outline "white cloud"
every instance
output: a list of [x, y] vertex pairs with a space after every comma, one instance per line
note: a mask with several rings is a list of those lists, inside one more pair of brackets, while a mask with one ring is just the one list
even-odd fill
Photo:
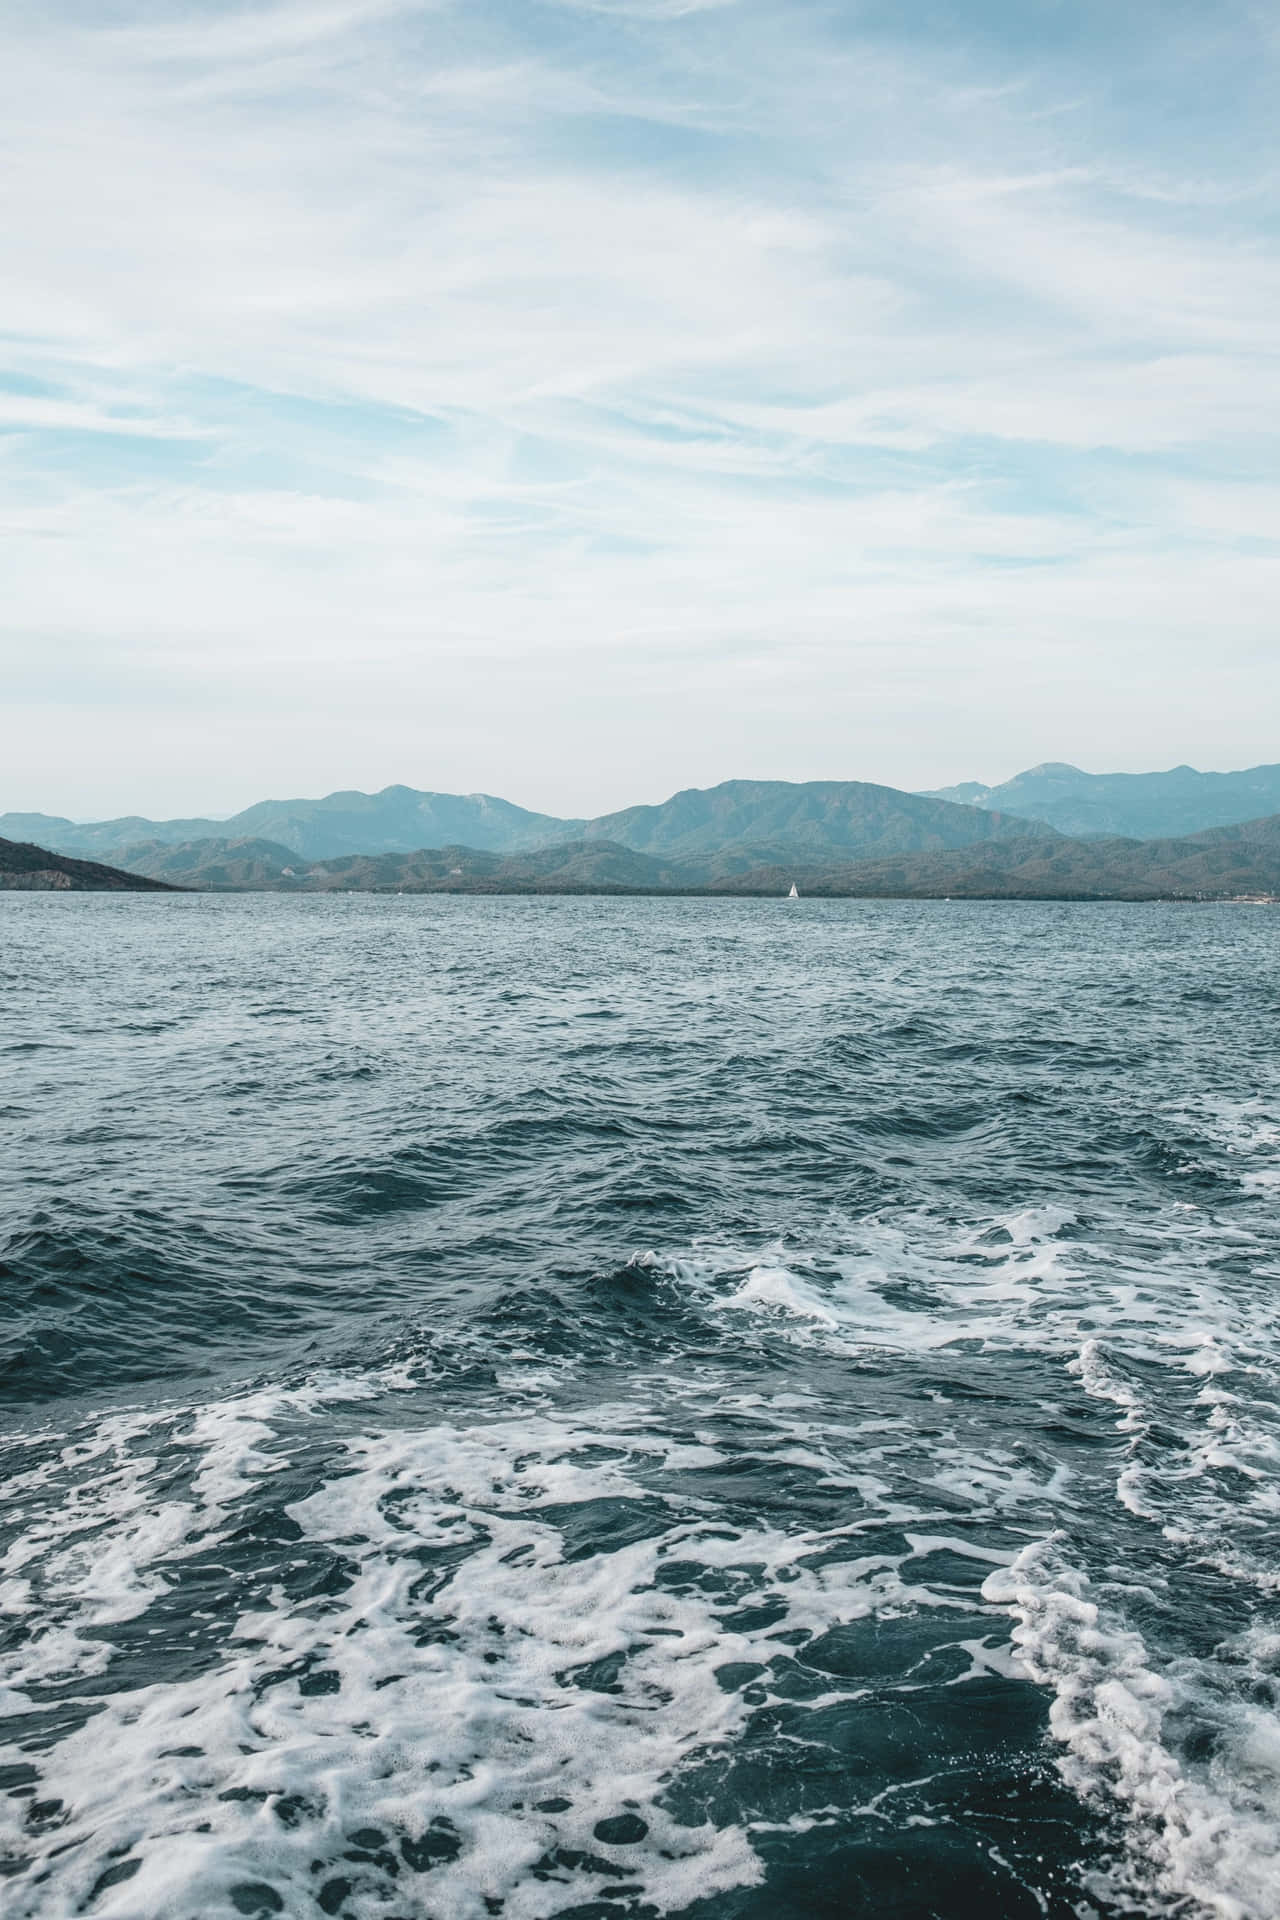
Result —
[[[82, 789], [107, 807], [234, 806], [268, 786], [333, 786], [358, 776], [340, 751], [346, 715], [369, 708], [358, 777], [496, 788], [550, 805], [589, 809], [735, 770], [861, 774], [922, 784], [1046, 756], [1193, 759], [1226, 742], [1256, 759], [1278, 581], [1266, 539], [1280, 398], [1272, 333], [1280, 286], [1266, 236], [1272, 196], [1260, 169], [1242, 177], [1229, 127], [1188, 165], [1137, 112], [1105, 136], [1078, 70], [987, 68], [958, 43], [836, 33], [826, 17], [762, 4], [696, 9], [659, 2], [534, 15], [413, 3], [151, 11], [117, 24], [24, 14], [0, 44], [0, 142], [9, 244], [2, 324], [16, 378], [0, 397], [10, 683], [41, 712], [109, 701], [126, 736], [159, 710], [188, 746], [149, 783], [154, 731], [123, 755], [84, 724]], [[62, 806], [69, 777], [21, 728], [7, 744], [4, 804]], [[306, 728], [271, 736], [260, 716], [306, 714]], [[202, 754], [194, 707], [224, 715]], [[1181, 688], [1143, 679], [1173, 660]]]

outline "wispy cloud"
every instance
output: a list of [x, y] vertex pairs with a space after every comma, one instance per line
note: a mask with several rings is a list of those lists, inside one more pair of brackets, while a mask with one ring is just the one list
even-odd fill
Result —
[[[0, 509], [6, 545], [9, 685], [60, 727], [83, 772], [54, 765], [25, 720], [6, 744], [7, 805], [230, 807], [260, 790], [404, 778], [583, 809], [738, 770], [930, 781], [1055, 754], [1104, 761], [1264, 757], [1278, 574], [1267, 536], [1280, 408], [1274, 133], [1255, 97], [1206, 105], [1206, 77], [1276, 62], [1243, 7], [1207, 48], [1168, 31], [1115, 44], [1100, 10], [1071, 44], [930, 33], [911, 5], [883, 18], [765, 4], [301, 4], [238, 8], [152, 5], [21, 14], [0, 31], [0, 142], [8, 248], [0, 330], [12, 378], [0, 391]], [[131, 751], [92, 742], [107, 691]]]

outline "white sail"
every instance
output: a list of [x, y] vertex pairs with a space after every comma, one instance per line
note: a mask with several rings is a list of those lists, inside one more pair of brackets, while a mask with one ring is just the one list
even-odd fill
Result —
[[788, 898], [794, 899], [799, 898], [798, 890], [796, 884], [793, 882], [790, 888]]

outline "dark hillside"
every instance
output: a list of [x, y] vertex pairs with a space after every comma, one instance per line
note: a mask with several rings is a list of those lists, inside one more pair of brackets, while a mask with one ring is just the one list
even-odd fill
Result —
[[176, 890], [163, 882], [101, 864], [62, 856], [33, 844], [0, 839], [0, 889], [42, 891], [169, 891]]

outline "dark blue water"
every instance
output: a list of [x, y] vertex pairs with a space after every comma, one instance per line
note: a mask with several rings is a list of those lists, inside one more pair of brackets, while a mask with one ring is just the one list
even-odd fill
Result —
[[189, 1920], [235, 1914], [457, 1920], [811, 1920], [811, 1916], [1218, 1916], [1264, 1920], [1280, 1909], [1279, 917], [1257, 909], [875, 903], [0, 895], [1, 1702], [5, 1913]]

